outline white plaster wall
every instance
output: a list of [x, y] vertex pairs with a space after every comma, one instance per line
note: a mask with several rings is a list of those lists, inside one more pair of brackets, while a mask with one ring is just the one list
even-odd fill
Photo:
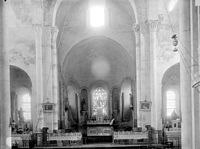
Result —
[[[5, 35], [6, 49], [8, 50], [9, 64], [15, 66], [19, 67], [27, 73], [31, 79], [32, 83], [32, 106], [31, 108], [33, 109], [32, 113], [32, 119], [35, 123], [36, 121], [36, 117], [33, 113], [36, 113], [37, 101], [35, 98], [35, 93], [36, 95], [35, 88], [35, 43], [34, 30], [32, 24], [34, 11], [33, 6], [34, 8], [33, 2], [35, 1], [29, 0], [9, 0], [11, 1], [6, 1], [6, 5], [5, 28], [6, 33]], [[38, 14], [38, 19], [39, 17], [42, 14]]]

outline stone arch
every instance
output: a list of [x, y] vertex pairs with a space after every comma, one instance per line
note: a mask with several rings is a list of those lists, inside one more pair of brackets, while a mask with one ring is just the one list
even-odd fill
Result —
[[68, 107], [69, 105], [68, 109], [69, 117], [70, 124], [71, 126], [69, 127], [73, 127], [77, 124], [74, 123], [78, 123], [79, 119], [78, 121], [79, 115], [79, 100], [78, 102], [79, 98], [79, 86], [77, 82], [73, 81], [69, 81], [67, 85], [67, 99], [64, 99], [69, 101], [67, 101], [68, 103]]
[[80, 39], [69, 48], [69, 50], [66, 50], [65, 57], [64, 61], [61, 63], [62, 69], [64, 64], [64, 63], [68, 55], [69, 55], [73, 48], [74, 48], [78, 45], [85, 42], [86, 41], [88, 41], [94, 39], [104, 39], [112, 41], [112, 42], [117, 44], [124, 50], [123, 53], [124, 51], [128, 59], [131, 59], [130, 55], [131, 56], [128, 52], [127, 49], [124, 48], [119, 42], [112, 38], [104, 35], [100, 35], [98, 36], [88, 36], [81, 39]]
[[[12, 65], [10, 65], [10, 86], [11, 94], [10, 98], [11, 102], [11, 115], [12, 121], [14, 121], [18, 126], [19, 127], [23, 128], [27, 127], [32, 130], [33, 129], [33, 125], [32, 123], [34, 118], [34, 114], [35, 112], [33, 107], [34, 103], [34, 101], [32, 98], [32, 83], [31, 79], [27, 73], [26, 72], [26, 71], [16, 66]], [[24, 102], [27, 102], [26, 107], [26, 109], [24, 106]], [[28, 109], [27, 110], [27, 105], [30, 108]]]
[[[85, 65], [82, 61], [79, 66], [77, 64], [80, 59], [81, 62], [81, 57], [87, 56], [82, 60], [86, 61], [90, 64], [92, 64], [93, 60], [93, 55], [95, 54], [106, 57], [106, 58], [111, 66], [117, 67], [120, 69], [114, 69], [120, 73], [120, 74], [116, 73], [114, 73], [118, 75], [116, 76], [121, 76], [121, 72], [122, 73], [127, 73], [127, 75], [123, 77], [130, 77], [132, 76], [134, 78], [135, 71], [136, 67], [132, 67], [134, 63], [132, 62], [133, 60], [132, 58], [124, 48], [117, 42], [109, 38], [102, 36], [95, 36], [80, 41], [72, 47], [65, 57], [64, 61], [61, 68], [61, 73], [64, 74], [64, 78], [67, 79], [66, 77], [73, 80], [77, 81], [76, 79], [79, 78], [78, 81], [79, 79], [78, 83], [82, 86], [87, 86], [90, 84], [85, 84], [79, 83], [87, 81], [87, 78], [82, 81], [82, 78], [81, 80], [79, 76], [76, 75], [80, 73], [75, 73], [75, 75], [70, 74], [74, 72], [79, 68], [75, 67], [76, 64], [81, 70], [84, 66], [80, 67], [80, 65], [84, 65], [85, 67]], [[86, 74], [91, 75], [90, 80], [102, 80], [102, 78], [98, 79], [94, 78], [94, 74], [91, 74], [92, 72], [90, 74], [91, 68], [87, 68], [87, 70], [88, 71], [84, 70]], [[99, 49], [101, 48], [102, 44], [101, 43], [106, 43], [104, 44], [104, 48], [100, 52]], [[115, 64], [118, 62], [117, 65], [118, 63], [121, 67], [122, 61], [123, 59], [123, 68], [122, 68]], [[121, 78], [118, 81], [119, 84], [114, 84], [116, 85], [120, 85], [120, 83], [123, 78]], [[108, 53], [106, 54], [101, 52], [103, 50]], [[79, 55], [79, 59], [74, 58]], [[97, 43], [96, 42], [101, 44], [99, 45], [93, 43]], [[107, 48], [109, 48], [112, 47], [111, 49], [105, 50]], [[93, 50], [92, 48], [96, 49], [98, 50]], [[117, 58], [113, 59], [113, 56]], [[114, 64], [113, 61], [114, 60], [116, 61]], [[105, 45], [107, 45], [107, 46], [105, 49]], [[67, 73], [71, 73], [67, 75], [66, 76]], [[83, 72], [82, 70], [82, 74], [84, 74]], [[76, 56], [73, 58], [71, 57]], [[122, 70], [127, 69], [124, 71]], [[87, 67], [89, 67], [88, 64]], [[121, 71], [118, 70], [121, 69]], [[110, 72], [113, 73], [113, 71]], [[112, 48], [115, 47], [117, 48]], [[94, 51], [89, 51], [92, 50]], [[91, 56], [89, 55], [92, 54]]]
[[139, 24], [138, 20], [138, 15], [135, 2], [134, 0], [129, 0], [130, 5], [131, 5], [134, 12], [134, 16], [137, 24], [138, 22]]
[[176, 63], [168, 68], [165, 72], [162, 79], [162, 107], [163, 119], [167, 119], [167, 94], [166, 96], [167, 91], [173, 91], [175, 93], [176, 97], [176, 113], [179, 117], [180, 115], [180, 107], [181, 103], [180, 96], [180, 63]]
[[125, 121], [129, 121], [131, 120], [131, 116], [130, 118], [131, 114], [130, 105], [133, 104], [130, 97], [131, 97], [130, 94], [132, 95], [132, 79], [130, 77], [126, 77], [126, 79], [125, 77], [121, 83], [121, 87], [120, 96], [121, 94], [120, 101], [120, 106], [121, 104], [120, 108], [121, 106], [120, 111], [121, 111], [120, 114], [123, 122], [125, 119]]
[[[14, 65], [10, 65], [10, 77], [12, 82], [12, 77], [20, 77], [24, 77], [24, 78], [26, 82], [27, 83], [29, 84], [25, 85], [27, 84], [21, 84], [25, 86], [23, 87], [26, 87], [30, 89], [32, 89], [32, 81], [28, 73], [23, 69], [19, 67]], [[18, 72], [19, 73], [24, 75], [22, 76], [17, 75], [19, 76], [15, 75], [17, 74], [13, 75], [14, 71]], [[12, 89], [12, 86], [11, 87]]]

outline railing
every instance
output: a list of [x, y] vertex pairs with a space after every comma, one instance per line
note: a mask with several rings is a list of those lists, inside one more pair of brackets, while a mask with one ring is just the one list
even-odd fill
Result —
[[113, 137], [113, 143], [120, 144], [133, 144], [138, 143], [136, 144], [141, 143], [148, 143], [149, 136], [148, 131], [142, 132], [125, 131], [124, 131], [120, 131], [118, 132], [114, 132]]
[[29, 147], [29, 144], [31, 139], [31, 135], [29, 134], [12, 134], [12, 142], [11, 140], [12, 146], [25, 147]]
[[53, 133], [48, 135], [47, 141], [48, 141], [50, 145], [51, 143], [51, 142], [55, 141], [57, 146], [61, 146], [74, 145], [78, 145], [82, 144], [82, 134], [79, 132], [75, 132], [77, 133], [63, 133], [57, 134]]

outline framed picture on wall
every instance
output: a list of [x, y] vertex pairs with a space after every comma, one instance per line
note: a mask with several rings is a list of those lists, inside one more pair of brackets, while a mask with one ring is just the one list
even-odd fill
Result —
[[54, 108], [55, 103], [54, 105], [54, 103], [46, 102], [47, 103], [43, 103], [43, 112], [53, 112]]
[[143, 111], [151, 111], [151, 102], [149, 101], [140, 101], [140, 110]]

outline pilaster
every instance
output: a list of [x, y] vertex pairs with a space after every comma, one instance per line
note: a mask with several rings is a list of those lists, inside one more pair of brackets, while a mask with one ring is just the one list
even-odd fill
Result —
[[160, 23], [160, 21], [158, 20], [149, 20], [149, 24], [150, 38], [150, 99], [152, 103], [151, 110], [151, 126], [155, 128], [156, 129], [158, 129], [158, 123], [161, 122], [160, 116], [159, 113], [160, 113], [159, 111], [160, 109], [158, 108], [161, 103], [161, 99], [159, 99], [158, 92], [159, 88], [157, 88], [162, 86], [158, 86], [159, 81], [157, 75], [157, 59], [156, 54], [158, 45], [157, 42], [157, 38], [158, 26]]
[[140, 127], [141, 127], [140, 114], [139, 108], [140, 106], [140, 102], [142, 98], [141, 93], [141, 55], [140, 40], [140, 26], [139, 24], [135, 24], [134, 23], [133, 28], [135, 34], [136, 44], [136, 99], [135, 99], [137, 102], [137, 108], [136, 106], [137, 110], [136, 112], [137, 118], [137, 126]]
[[43, 100], [43, 73], [42, 75], [43, 69], [42, 71], [43, 66], [42, 65], [43, 57], [42, 50], [43, 52], [42, 45], [42, 25], [41, 25], [38, 24], [33, 26], [35, 33], [35, 38], [36, 56], [36, 96], [37, 104], [36, 109], [37, 107], [36, 121], [33, 121], [33, 129], [35, 129], [37, 130], [43, 127], [44, 123], [43, 118], [42, 106]]

